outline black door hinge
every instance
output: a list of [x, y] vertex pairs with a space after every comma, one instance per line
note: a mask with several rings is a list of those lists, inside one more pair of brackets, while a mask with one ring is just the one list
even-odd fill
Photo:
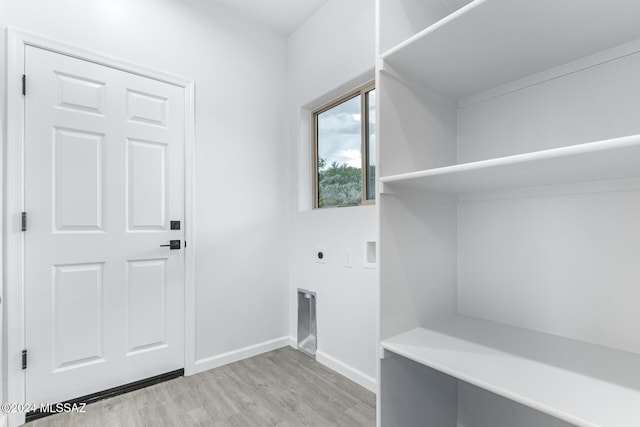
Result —
[[22, 351], [22, 370], [23, 370], [27, 369], [27, 351], [26, 349]]
[[27, 230], [27, 214], [26, 212], [22, 212], [21, 217], [21, 231], [24, 232]]
[[23, 74], [22, 79], [22, 93], [24, 97], [26, 94], [26, 75]]

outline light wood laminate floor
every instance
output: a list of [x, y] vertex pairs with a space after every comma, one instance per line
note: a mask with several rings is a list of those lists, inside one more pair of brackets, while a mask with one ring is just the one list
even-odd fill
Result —
[[286, 347], [261, 355], [189, 377], [183, 377], [86, 406], [86, 413], [60, 414], [27, 423], [28, 427], [85, 427], [179, 426], [244, 427], [272, 426], [287, 427], [316, 426], [321, 427], [375, 426], [375, 395], [290, 347]]

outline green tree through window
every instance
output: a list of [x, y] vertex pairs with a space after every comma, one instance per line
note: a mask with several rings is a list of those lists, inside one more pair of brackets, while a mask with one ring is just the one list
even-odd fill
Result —
[[319, 159], [318, 164], [319, 169], [318, 176], [319, 200], [319, 207], [332, 206], [339, 206], [360, 205], [362, 197], [362, 176], [361, 169], [349, 165], [345, 163], [340, 164], [335, 161], [327, 168], [325, 159]]

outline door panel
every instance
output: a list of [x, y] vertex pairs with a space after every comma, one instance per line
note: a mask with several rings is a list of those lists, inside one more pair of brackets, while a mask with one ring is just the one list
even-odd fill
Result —
[[34, 47], [26, 47], [25, 64], [29, 88], [25, 101], [25, 204], [29, 217], [29, 230], [25, 233], [26, 263], [26, 340], [30, 358], [26, 376], [27, 402], [59, 402], [182, 368], [184, 364], [184, 252], [160, 246], [172, 239], [184, 240], [183, 230], [170, 230], [169, 220], [184, 221], [184, 90], [176, 86]]
[[138, 352], [155, 350], [166, 346], [166, 321], [167, 317], [166, 308], [166, 258], [157, 260], [135, 261], [128, 261], [129, 268], [127, 280], [128, 290], [128, 316], [127, 320], [128, 338], [128, 355], [132, 355]]
[[53, 179], [54, 231], [93, 231], [102, 230], [103, 204], [103, 185], [104, 141], [105, 135], [78, 130], [65, 129], [54, 127], [53, 150]]
[[167, 144], [160, 142], [144, 141], [133, 139], [128, 139], [128, 161], [127, 178], [129, 231], [150, 230], [166, 230], [168, 225], [167, 218], [167, 188], [166, 184], [167, 174]]
[[105, 112], [106, 94], [105, 82], [101, 82], [57, 71], [55, 71], [57, 78], [57, 99], [56, 108], [68, 109], [76, 111], [96, 114], [104, 116]]
[[[103, 329], [102, 321], [103, 297], [103, 271], [102, 264], [75, 265], [55, 266], [53, 283], [54, 289], [54, 320], [53, 324], [54, 372], [78, 368], [90, 363], [105, 362], [102, 357]], [[64, 307], [77, 307], [73, 310], [63, 310]]]
[[127, 102], [128, 120], [132, 122], [138, 122], [144, 124], [148, 124], [167, 127], [167, 109], [168, 99], [150, 94], [131, 90], [127, 90]]

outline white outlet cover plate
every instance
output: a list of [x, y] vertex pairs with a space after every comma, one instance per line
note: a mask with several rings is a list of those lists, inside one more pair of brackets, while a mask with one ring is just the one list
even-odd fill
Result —
[[353, 250], [351, 249], [345, 249], [344, 256], [344, 266], [347, 267], [352, 268], [353, 266]]

